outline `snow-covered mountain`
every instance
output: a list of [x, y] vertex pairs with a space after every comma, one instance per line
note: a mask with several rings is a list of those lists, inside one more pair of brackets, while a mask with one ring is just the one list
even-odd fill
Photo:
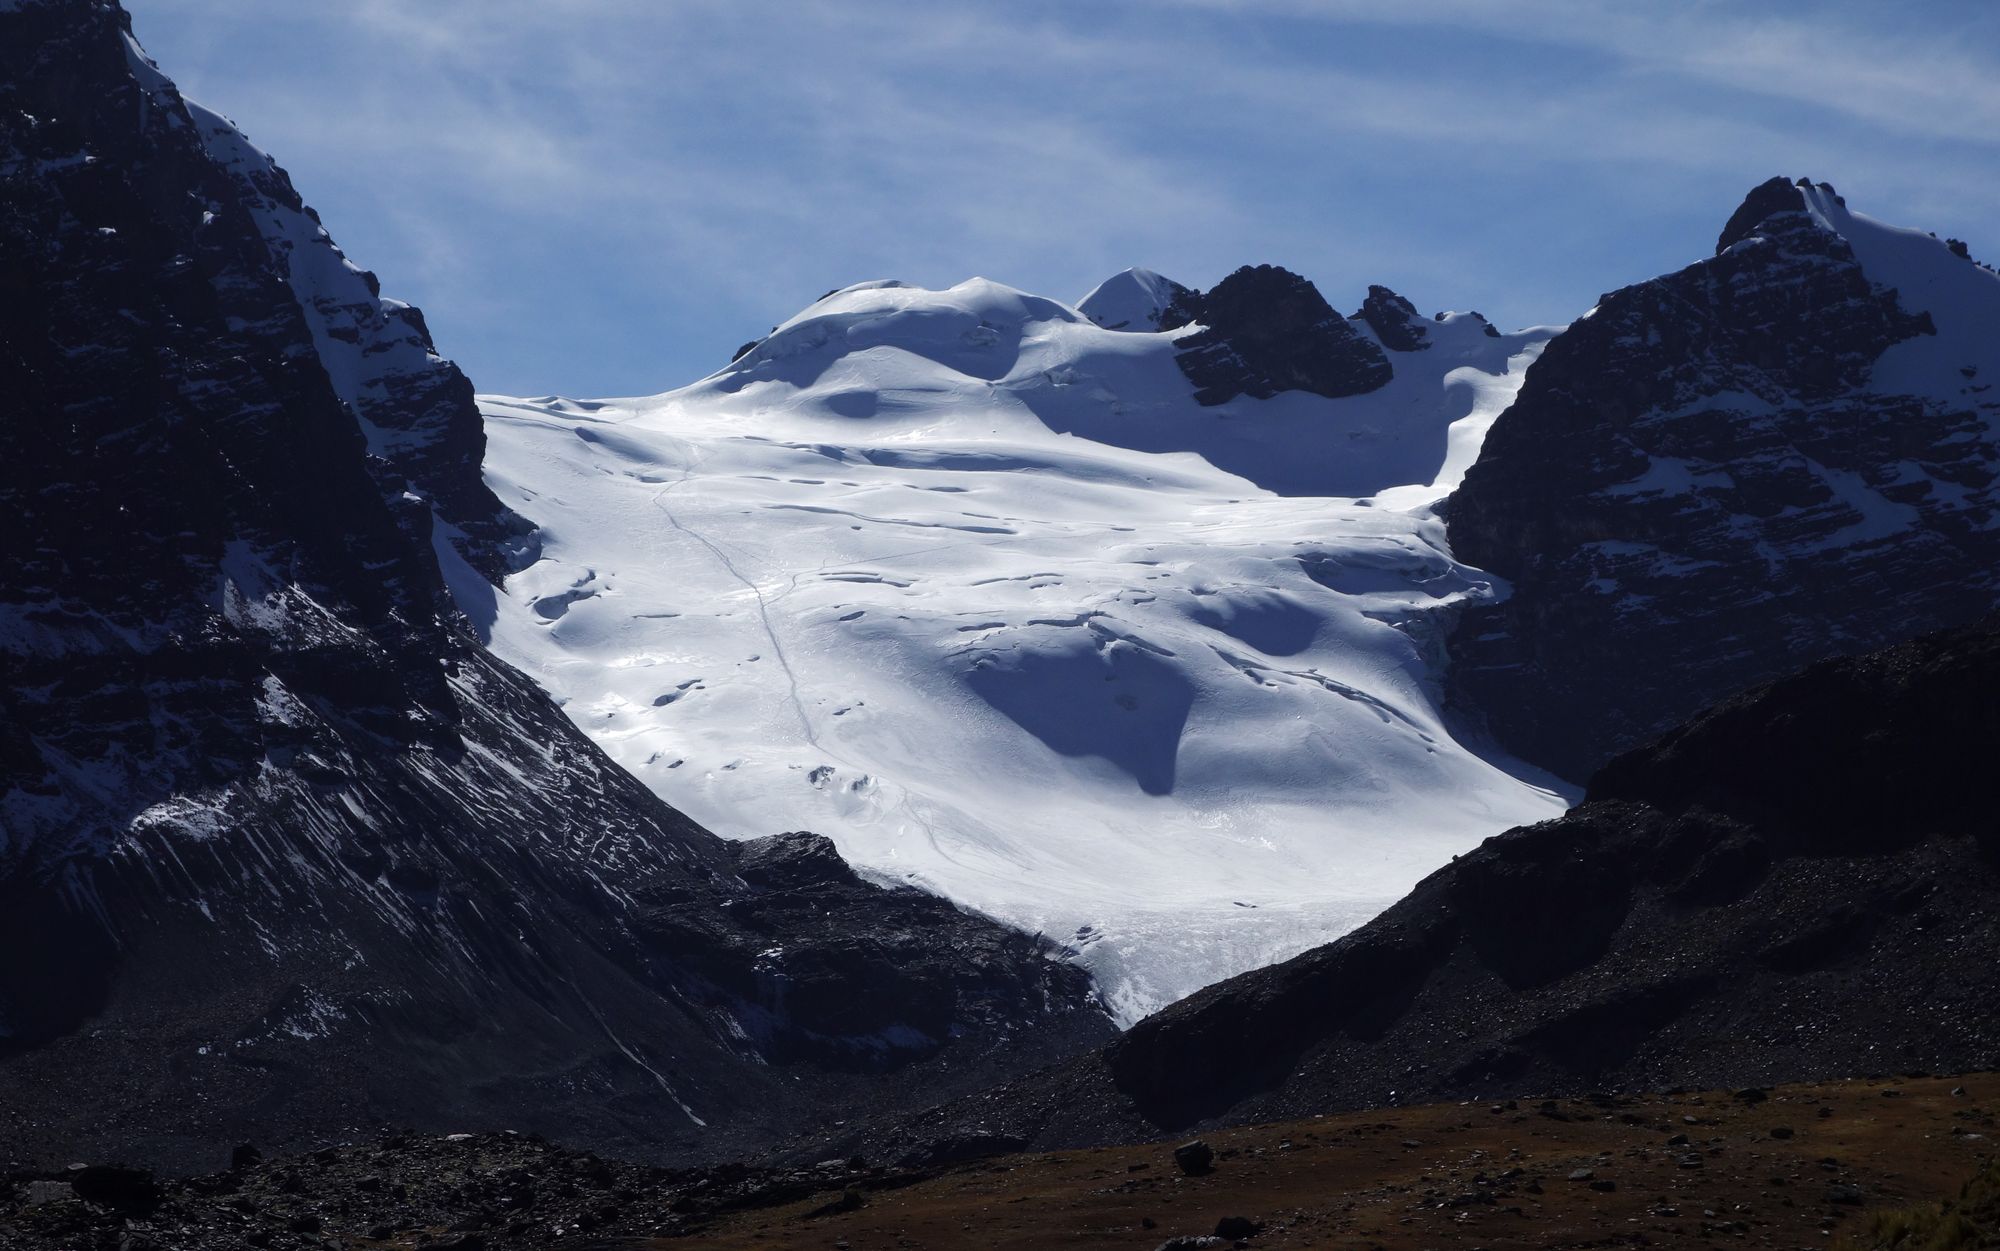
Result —
[[1808, 662], [1977, 617], [1998, 595], [2000, 280], [1956, 243], [1871, 222], [1824, 185], [1772, 180], [1731, 216], [1713, 259], [1610, 295], [1570, 328], [1502, 335], [1474, 313], [1427, 318], [1380, 286], [1344, 318], [1305, 279], [1268, 266], [1242, 269], [1204, 293], [1141, 269], [1115, 275], [1073, 307], [978, 280], [939, 293], [879, 282], [829, 294], [702, 383], [645, 400], [487, 399], [490, 484], [547, 545], [492, 611], [495, 646], [555, 693], [575, 721], [659, 794], [732, 835], [799, 825], [829, 833], [856, 862], [1076, 945], [1125, 1019], [1354, 925], [1481, 836], [1558, 812], [1562, 786], [1483, 743], [1443, 709], [1466, 713], [1521, 757], [1575, 779], [1713, 701]]
[[1497, 596], [1494, 580], [1451, 559], [1430, 504], [1452, 488], [1552, 330], [1501, 336], [1474, 313], [1419, 320], [1405, 300], [1378, 289], [1352, 320], [1333, 313], [1309, 282], [1271, 268], [1241, 271], [1204, 295], [1138, 270], [1115, 277], [1075, 307], [976, 279], [942, 292], [877, 281], [828, 294], [709, 379], [654, 398], [608, 401], [486, 397], [489, 485], [540, 530], [542, 560], [512, 577], [482, 622], [497, 652], [536, 677], [605, 751], [670, 803], [726, 835], [804, 828], [830, 835], [852, 862], [1074, 945], [1127, 1020], [1219, 978], [1299, 951], [1367, 920], [1432, 868], [1498, 830], [1559, 814], [1565, 798], [1546, 778], [1460, 739], [1439, 706], [1442, 642], [1461, 609]]
[[1977, 618], [2000, 602], [2000, 273], [1973, 261], [1965, 244], [1878, 222], [1849, 208], [1828, 184], [1774, 179], [1755, 189], [1724, 226], [1713, 258], [1613, 293], [1548, 346], [1447, 508], [1454, 554], [1513, 582], [1511, 599], [1472, 606], [1453, 639], [1454, 682], [1514, 751], [1579, 780], [1617, 751], [1639, 745], [1709, 703], [1823, 657], [1867, 649]]
[[[1523, 755], [1571, 774], [1717, 696], [1806, 660], [1981, 614], [1999, 592], [2000, 280], [1963, 248], [1854, 215], [1826, 184], [1768, 182], [1730, 220], [1712, 260], [1611, 295], [1572, 327], [1503, 334], [1473, 313], [1426, 317], [1380, 286], [1344, 317], [1297, 274], [1246, 267], [1205, 292], [1130, 270], [1072, 306], [977, 279], [943, 292], [872, 282], [829, 294], [690, 388], [633, 400], [486, 399], [437, 351], [421, 316], [344, 258], [278, 167], [225, 120], [187, 103], [140, 50], [112, 0], [0, 0], [0, 674], [0, 1130], [24, 1153], [136, 1153], [184, 1165], [245, 1136], [290, 1144], [397, 1123], [505, 1123], [686, 1157], [762, 1148], [862, 1111], [907, 1112], [1092, 1045], [1111, 1031], [1082, 971], [1031, 932], [1071, 948], [1124, 1020], [1347, 931], [1484, 836], [1562, 812], [1570, 790], [1464, 728], [1467, 705]], [[1474, 893], [1484, 921], [1561, 952], [1633, 935], [1612, 885], [1662, 838], [1657, 880], [1728, 881], [1768, 866], [1732, 822], [1779, 815], [1811, 868], [1821, 825], [1899, 820], [1901, 793], [1870, 788], [1877, 731], [1840, 734], [1838, 763], [1871, 803], [1812, 811], [1796, 782], [1830, 751], [1797, 736], [1770, 790], [1757, 732], [1657, 761], [1693, 789], [1586, 866], [1563, 840], [1597, 816], [1542, 826], [1438, 880], [1468, 882], [1524, 846], [1539, 867]], [[1270, 1078], [1356, 987], [1279, 972], [1265, 1031], [1238, 986], [1137, 1034], [1130, 1056], [1199, 1015], [1201, 1068], [1258, 1028], [1264, 1056], [1229, 1080]], [[1835, 682], [1775, 713], [1784, 729], [1867, 725], [1897, 684]], [[1953, 657], [1903, 733], [1980, 745]], [[1507, 963], [1509, 945], [1446, 912], [1421, 938]], [[1357, 976], [1401, 1005], [1411, 933], [1391, 918], [1384, 966]], [[1408, 1018], [1430, 1048], [1480, 1047], [1455, 1011]], [[1711, 820], [1720, 758], [1744, 807]], [[1587, 1003], [1588, 1024], [1627, 1028], [1617, 994]], [[1146, 1078], [1179, 1090], [1178, 1051]]]
[[1105, 329], [1141, 332], [1175, 328], [1167, 323], [1170, 308], [1190, 293], [1188, 288], [1151, 270], [1131, 267], [1107, 279], [1077, 303], [1076, 309], [1093, 323]]
[[305, 1144], [397, 1125], [508, 1125], [683, 1157], [751, 1151], [829, 1119], [1031, 1066], [1110, 1029], [1081, 971], [1019, 934], [920, 893], [866, 885], [812, 835], [727, 844], [662, 803], [582, 736], [533, 682], [486, 651], [447, 588], [441, 560], [473, 612], [496, 595], [488, 576], [531, 549], [481, 480], [482, 424], [466, 379], [434, 349], [420, 317], [343, 259], [279, 169], [226, 122], [187, 103], [136, 46], [119, 6], [97, 0], [12, 0], [0, 9], [0, 495], [0, 1022], [0, 1134], [17, 1154], [213, 1164], [232, 1143]]

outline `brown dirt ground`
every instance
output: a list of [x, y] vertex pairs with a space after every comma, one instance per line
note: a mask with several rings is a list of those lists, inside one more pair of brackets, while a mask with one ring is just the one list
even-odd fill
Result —
[[1044, 1251], [1057, 1248], [1155, 1248], [1172, 1236], [1212, 1234], [1220, 1217], [1240, 1215], [1265, 1224], [1264, 1232], [1241, 1244], [1256, 1248], [1568, 1248], [1625, 1246], [1827, 1248], [1864, 1210], [1944, 1199], [1994, 1154], [1999, 1137], [2000, 1073], [1967, 1076], [1856, 1080], [1772, 1088], [1766, 1101], [1752, 1103], [1725, 1092], [1384, 1109], [1205, 1134], [1219, 1158], [1209, 1176], [1181, 1177], [1168, 1143], [999, 1158], [906, 1186], [865, 1194], [859, 1210], [810, 1215], [843, 1197], [833, 1191], [790, 1206], [733, 1213], [692, 1237], [653, 1245], [728, 1249], [822, 1248], [891, 1251], [967, 1247]]

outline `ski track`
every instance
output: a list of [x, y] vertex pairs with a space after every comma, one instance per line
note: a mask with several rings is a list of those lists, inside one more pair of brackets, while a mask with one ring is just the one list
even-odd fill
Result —
[[[774, 656], [787, 676], [790, 701], [796, 713], [804, 741], [816, 749], [820, 746], [818, 736], [799, 694], [799, 681], [771, 618], [770, 605], [758, 583], [743, 574], [734, 561], [719, 545], [702, 533], [685, 525], [665, 502], [666, 495], [676, 487], [685, 485], [697, 466], [691, 462], [680, 480], [654, 497], [654, 503], [676, 529], [692, 538], [706, 548], [735, 580], [751, 593], [757, 603], [761, 626]], [[794, 573], [788, 591], [796, 589], [797, 577]]]

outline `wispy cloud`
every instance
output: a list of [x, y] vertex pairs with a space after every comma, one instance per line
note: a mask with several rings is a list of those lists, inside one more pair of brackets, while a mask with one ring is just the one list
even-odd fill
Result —
[[2000, 133], [2000, 77], [1994, 49], [2000, 45], [2000, 12], [1985, 4], [1942, 4], [1907, 10], [1885, 6], [1821, 3], [1791, 13], [1705, 0], [1639, 5], [1613, 0], [1515, 0], [1502, 6], [1485, 0], [1406, 0], [1392, 5], [1363, 0], [1170, 0], [1178, 5], [1243, 17], [1278, 15], [1304, 21], [1475, 31], [1505, 40], [1595, 50], [1639, 67], [1844, 114], [1867, 123], [1923, 136], [1961, 138], [1991, 144]]
[[1348, 0], [1023, 0], [1005, 7], [813, 0], [248, 0], [132, 0], [140, 36], [193, 94], [231, 113], [293, 170], [351, 252], [428, 306], [441, 335], [489, 388], [626, 390], [668, 386], [703, 372], [732, 346], [827, 287], [878, 275], [947, 283], [975, 272], [1071, 298], [1115, 267], [1144, 262], [1204, 283], [1237, 263], [1273, 259], [1306, 269], [1341, 299], [1370, 279], [1421, 284], [1418, 299], [1481, 305], [1507, 320], [1562, 319], [1609, 286], [1694, 257], [1749, 181], [1780, 171], [1832, 178], [1879, 214], [1974, 236], [2000, 203], [2000, 82], [1995, 21], [1979, 7], [1941, 5], [1920, 24], [1863, 3], [1748, 9], [1701, 0], [1646, 6], [1579, 0], [1407, 0], [1394, 6]]

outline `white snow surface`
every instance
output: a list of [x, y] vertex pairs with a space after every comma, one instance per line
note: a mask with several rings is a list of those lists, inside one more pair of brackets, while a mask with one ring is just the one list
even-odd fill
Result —
[[1077, 303], [1077, 310], [1095, 324], [1110, 330], [1152, 331], [1158, 329], [1163, 315], [1173, 298], [1175, 284], [1154, 271], [1130, 267], [1102, 283]]
[[1849, 210], [1837, 196], [1821, 186], [1801, 187], [1809, 213], [1822, 226], [1845, 238], [1871, 282], [1896, 289], [1900, 306], [1908, 312], [1930, 314], [1936, 334], [1915, 336], [1888, 349], [1875, 363], [1869, 385], [1876, 393], [1916, 395], [1954, 406], [1980, 402], [2000, 376], [2000, 274], [1952, 254], [1944, 243], [1924, 231], [1894, 226]]
[[1377, 394], [1335, 402], [1299, 393], [1202, 409], [1172, 358], [1174, 335], [1103, 330], [1076, 309], [977, 278], [944, 292], [873, 282], [830, 294], [710, 379], [654, 398], [605, 401], [484, 397], [492, 488], [542, 529], [544, 557], [480, 606], [469, 570], [452, 579], [500, 655], [540, 680], [599, 744], [676, 808], [729, 837], [815, 829], [871, 876], [914, 884], [1077, 949], [1118, 1018], [1128, 1022], [1218, 979], [1295, 954], [1367, 921], [1441, 863], [1502, 829], [1558, 815], [1569, 797], [1552, 779], [1456, 740], [1439, 711], [1440, 641], [1456, 605], [1501, 593], [1493, 578], [1453, 561], [1429, 505], [1451, 487], [1550, 331], [1494, 338], [1471, 316], [1434, 322], [1432, 350], [1392, 356], [1398, 378]]

